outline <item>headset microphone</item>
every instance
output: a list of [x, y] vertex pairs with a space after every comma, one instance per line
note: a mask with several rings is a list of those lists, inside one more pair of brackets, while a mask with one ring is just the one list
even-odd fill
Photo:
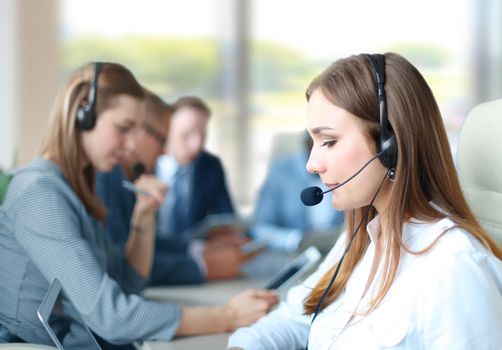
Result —
[[146, 169], [145, 165], [141, 162], [137, 162], [134, 166], [133, 169], [135, 177], [135, 179], [139, 178], [145, 171]]
[[323, 197], [324, 194], [330, 190], [323, 192], [322, 189], [317, 186], [313, 186], [307, 188], [302, 191], [300, 197], [303, 204], [307, 206], [313, 206], [318, 204], [322, 201]]
[[303, 204], [307, 206], [313, 206], [318, 204], [322, 201], [324, 194], [334, 190], [344, 185], [351, 180], [366, 168], [370, 163], [381, 155], [384, 152], [382, 151], [378, 153], [367, 162], [355, 173], [346, 180], [330, 189], [323, 192], [322, 189], [316, 186], [308, 187], [302, 191], [300, 197]]

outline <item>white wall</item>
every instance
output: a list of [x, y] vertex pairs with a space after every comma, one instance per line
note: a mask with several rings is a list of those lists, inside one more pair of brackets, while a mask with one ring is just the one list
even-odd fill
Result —
[[17, 117], [17, 160], [19, 165], [29, 162], [35, 155], [45, 132], [49, 113], [58, 88], [61, 69], [60, 63], [61, 59], [59, 33], [60, 18], [59, 13], [60, 5], [58, 0], [33, 1], [29, 0], [17, 0], [17, 7], [18, 19], [17, 32], [18, 49], [17, 56]]
[[59, 84], [60, 64], [59, 35], [59, 0], [34, 1], [28, 0], [1, 0], [0, 5], [0, 50], [1, 54], [0, 75], [0, 140], [0, 167], [8, 168], [25, 164], [34, 157], [45, 132], [49, 112]]
[[0, 168], [11, 168], [14, 158], [14, 143], [16, 126], [15, 125], [15, 105], [14, 101], [15, 93], [15, 53], [16, 53], [14, 36], [15, 34], [15, 7], [15, 0], [4, 0], [0, 2], [0, 50], [1, 54], [0, 63], [0, 139]]

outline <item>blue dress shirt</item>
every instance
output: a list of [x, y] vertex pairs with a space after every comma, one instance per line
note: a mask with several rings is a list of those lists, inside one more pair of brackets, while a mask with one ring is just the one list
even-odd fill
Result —
[[271, 249], [286, 251], [293, 251], [297, 248], [300, 241], [309, 231], [333, 231], [341, 229], [344, 221], [344, 213], [336, 210], [332, 207], [328, 195], [318, 206], [308, 207], [300, 201], [300, 193], [304, 188], [315, 185], [323, 187], [318, 175], [309, 174], [306, 170], [307, 154], [303, 152], [288, 155], [274, 159], [271, 163], [267, 177], [261, 189], [259, 198], [255, 208], [251, 233], [255, 238], [269, 240]]

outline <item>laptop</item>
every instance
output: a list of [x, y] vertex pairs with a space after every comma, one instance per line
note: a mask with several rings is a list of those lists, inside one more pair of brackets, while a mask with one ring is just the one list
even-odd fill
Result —
[[44, 327], [59, 350], [69, 350], [62, 345], [64, 336], [69, 332], [69, 325], [68, 318], [63, 315], [74, 314], [78, 321], [84, 328], [85, 344], [85, 349], [96, 350], [102, 350], [96, 339], [87, 326], [72, 302], [64, 290], [57, 277], [52, 283], [39, 308], [37, 314]]

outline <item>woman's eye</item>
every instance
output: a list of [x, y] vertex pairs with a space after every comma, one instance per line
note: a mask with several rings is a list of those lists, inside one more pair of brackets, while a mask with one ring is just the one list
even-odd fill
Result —
[[120, 133], [125, 134], [129, 132], [130, 130], [130, 126], [118, 125], [117, 128], [118, 129]]
[[321, 147], [330, 147], [336, 144], [336, 140], [329, 140], [331, 141], [326, 141], [321, 144]]

